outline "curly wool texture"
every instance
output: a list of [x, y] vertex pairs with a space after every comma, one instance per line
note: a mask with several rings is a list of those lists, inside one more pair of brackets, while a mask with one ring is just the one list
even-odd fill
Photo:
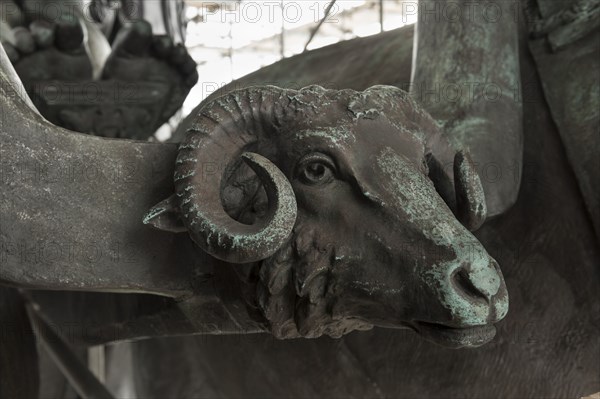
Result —
[[367, 330], [373, 327], [370, 323], [354, 318], [334, 317], [331, 313], [331, 306], [335, 300], [335, 295], [331, 288], [333, 283], [330, 273], [337, 249], [330, 247], [322, 248], [316, 231], [306, 226], [298, 226], [289, 242], [274, 256], [264, 261], [260, 266], [259, 279], [256, 289], [258, 305], [269, 324], [272, 334], [279, 339], [284, 339], [300, 337], [315, 338], [325, 335], [336, 338], [355, 330]]

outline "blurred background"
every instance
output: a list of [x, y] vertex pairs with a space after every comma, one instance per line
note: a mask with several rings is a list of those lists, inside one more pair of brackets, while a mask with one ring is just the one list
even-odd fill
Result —
[[416, 22], [416, 1], [390, 0], [271, 0], [236, 0], [212, 2], [207, 1], [185, 0], [184, 19], [187, 23], [185, 42], [187, 49], [198, 64], [199, 83], [193, 88], [183, 106], [183, 115], [187, 114], [199, 103], [218, 88], [236, 79], [284, 58], [349, 39], [371, 35]]

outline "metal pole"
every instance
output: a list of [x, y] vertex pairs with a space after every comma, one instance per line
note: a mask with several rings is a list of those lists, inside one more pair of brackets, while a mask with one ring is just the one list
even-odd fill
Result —
[[233, 52], [233, 22], [229, 20], [229, 30], [228, 34], [229, 44], [228, 55], [230, 62], [230, 75], [232, 81], [234, 78], [234, 73]]
[[38, 306], [31, 302], [26, 305], [27, 311], [31, 324], [39, 339], [57, 366], [78, 394], [84, 399], [115, 399], [112, 395], [106, 388], [74, 353], [72, 349], [65, 339], [52, 329], [44, 318], [39, 314]]
[[309, 44], [310, 44], [324, 22], [329, 16], [330, 13], [333, 7], [337, 0], [332, 0], [326, 9], [324, 17], [320, 20], [316, 27], [312, 30], [309, 38], [305, 46], [303, 51], [306, 51]]
[[384, 24], [383, 26], [384, 18], [384, 0], [379, 0], [379, 13], [380, 27], [380, 31], [383, 32], [384, 30]]
[[285, 19], [284, 4], [284, 0], [281, 0], [281, 12], [282, 20], [281, 24], [280, 43], [280, 54], [281, 58], [285, 58]]

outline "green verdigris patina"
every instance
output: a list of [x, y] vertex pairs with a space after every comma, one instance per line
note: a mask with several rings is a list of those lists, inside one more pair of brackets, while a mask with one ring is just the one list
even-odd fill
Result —
[[418, 101], [438, 122], [448, 140], [456, 147], [468, 149], [480, 174], [490, 217], [502, 214], [515, 203], [521, 183], [521, 168], [523, 152], [521, 89], [517, 32], [520, 13], [518, 2], [503, 1], [485, 2], [420, 0], [419, 5], [420, 14], [417, 23], [410, 92]]

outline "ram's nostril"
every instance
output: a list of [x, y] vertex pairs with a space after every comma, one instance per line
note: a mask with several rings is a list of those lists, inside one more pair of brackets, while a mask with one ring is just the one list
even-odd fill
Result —
[[457, 291], [465, 295], [470, 299], [483, 299], [487, 303], [489, 303], [489, 298], [480, 290], [472, 283], [471, 277], [467, 268], [465, 267], [461, 267], [453, 273], [452, 278], [452, 283]]

